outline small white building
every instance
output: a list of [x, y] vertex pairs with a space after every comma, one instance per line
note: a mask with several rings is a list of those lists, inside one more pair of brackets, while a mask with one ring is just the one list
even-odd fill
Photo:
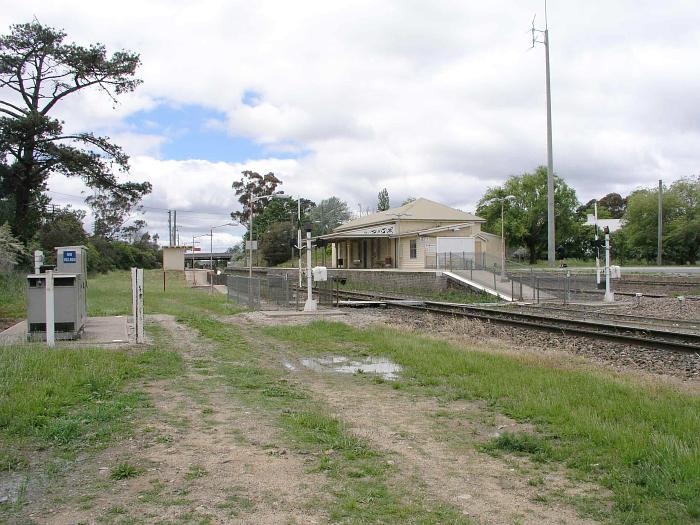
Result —
[[332, 233], [319, 237], [331, 241], [333, 248], [332, 267], [352, 269], [390, 268], [412, 270], [444, 268], [447, 259], [451, 257], [474, 261], [476, 266], [485, 266], [501, 260], [501, 237], [480, 230], [485, 220], [472, 214], [427, 199], [421, 198], [402, 206], [354, 219], [338, 227]]

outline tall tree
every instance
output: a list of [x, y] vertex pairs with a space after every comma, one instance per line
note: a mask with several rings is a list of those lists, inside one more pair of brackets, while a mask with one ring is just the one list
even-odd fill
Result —
[[385, 187], [379, 192], [378, 196], [377, 211], [385, 211], [390, 209], [390, 201], [388, 191]]
[[[681, 264], [686, 263], [694, 264], [700, 256], [700, 176], [681, 178], [663, 192], [663, 254], [664, 260]], [[628, 197], [623, 227], [617, 236], [620, 247], [627, 258], [653, 261], [657, 254], [658, 188], [637, 190]]]
[[134, 90], [141, 83], [133, 76], [140, 61], [138, 54], [120, 50], [109, 57], [103, 44], [94, 44], [87, 47], [65, 43], [66, 33], [34, 22], [10, 26], [10, 34], [0, 37], [0, 88], [4, 88], [0, 104], [0, 157], [6, 168], [0, 171], [0, 197], [11, 196], [13, 201], [13, 229], [25, 243], [32, 237], [38, 226], [38, 219], [32, 213], [46, 188], [46, 181], [51, 173], [81, 177], [87, 186], [112, 195], [138, 199], [150, 191], [151, 186], [148, 182], [120, 184], [114, 170], [125, 172], [129, 167], [127, 155], [107, 137], [100, 137], [88, 132], [63, 133], [63, 121], [49, 116], [58, 104], [71, 95], [90, 88], [101, 89], [115, 101], [118, 95]]
[[141, 195], [137, 188], [133, 188], [133, 183], [126, 182], [122, 186], [133, 189], [129, 191], [117, 193], [102, 191], [97, 192], [86, 199], [87, 204], [91, 207], [94, 217], [94, 235], [106, 238], [112, 240], [116, 239], [123, 234], [123, 225], [126, 221], [130, 213], [135, 209], [140, 209], [138, 204], [140, 200]]
[[83, 226], [83, 221], [85, 217], [85, 212], [81, 210], [74, 210], [70, 207], [66, 207], [52, 212], [44, 221], [38, 232], [38, 240], [42, 248], [50, 256], [56, 247], [85, 244], [87, 240], [87, 235]]
[[291, 258], [292, 243], [296, 241], [296, 231], [293, 225], [290, 221], [285, 221], [272, 224], [262, 237], [260, 243], [260, 250], [264, 258], [269, 266], [274, 266]]
[[251, 201], [251, 197], [263, 197], [252, 202], [252, 209], [257, 216], [273, 199], [269, 196], [283, 183], [271, 172], [264, 175], [248, 170], [242, 172], [242, 176], [240, 180], [233, 182], [232, 186], [243, 209], [231, 213], [231, 218], [245, 225], [250, 219]]
[[325, 234], [330, 232], [345, 222], [349, 221], [351, 217], [350, 210], [347, 203], [334, 196], [321, 201], [316, 207], [311, 210], [310, 217], [314, 225], [314, 228], [317, 234]]
[[[544, 256], [547, 250], [547, 168], [541, 165], [533, 172], [511, 177], [501, 186], [489, 188], [479, 202], [477, 208], [477, 214], [486, 219], [485, 231], [500, 234], [501, 226], [501, 204], [499, 198], [509, 195], [513, 196], [504, 213], [506, 238], [509, 245], [516, 246], [523, 245], [528, 248], [531, 263]], [[560, 178], [555, 175], [555, 206], [556, 240], [557, 245], [562, 245], [571, 237], [576, 225], [576, 210], [579, 204], [574, 189], [570, 187]]]

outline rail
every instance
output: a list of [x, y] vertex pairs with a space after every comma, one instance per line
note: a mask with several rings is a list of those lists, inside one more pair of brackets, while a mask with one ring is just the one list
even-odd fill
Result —
[[690, 327], [682, 323], [686, 329], [682, 331], [673, 326], [659, 327], [641, 316], [633, 322], [628, 318], [626, 323], [619, 319], [615, 322], [577, 318], [572, 316], [566, 317], [539, 315], [535, 313], [518, 311], [497, 306], [480, 306], [430, 301], [408, 302], [396, 297], [379, 294], [367, 294], [358, 292], [338, 291], [340, 297], [355, 299], [383, 299], [392, 306], [444, 315], [460, 316], [535, 329], [624, 342], [631, 344], [689, 352], [700, 353], [700, 332], [691, 332]]

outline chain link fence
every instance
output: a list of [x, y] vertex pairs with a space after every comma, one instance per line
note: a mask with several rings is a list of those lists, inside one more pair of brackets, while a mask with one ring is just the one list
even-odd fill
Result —
[[[511, 285], [513, 297], [518, 300], [540, 302], [554, 301], [567, 303], [573, 301], [601, 301], [604, 294], [604, 277], [601, 281], [601, 286], [597, 282], [595, 272], [586, 272], [566, 270], [554, 271], [539, 271], [531, 269], [520, 271], [508, 271], [507, 276], [511, 281]], [[611, 290], [614, 291], [615, 280], [611, 280]]]
[[[226, 280], [228, 297], [233, 303], [255, 310], [303, 309], [307, 296], [306, 287], [299, 288], [296, 279], [286, 275], [269, 275], [265, 277], [251, 277], [236, 275], [228, 275]], [[319, 306], [333, 307], [337, 305], [338, 297], [338, 291], [341, 279], [332, 278], [324, 282], [313, 282], [312, 297], [317, 301]]]

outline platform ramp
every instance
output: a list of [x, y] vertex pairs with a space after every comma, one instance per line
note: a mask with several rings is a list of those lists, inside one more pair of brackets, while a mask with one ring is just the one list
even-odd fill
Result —
[[[501, 288], [493, 286], [493, 274], [482, 270], [476, 271], [442, 271], [443, 275], [454, 282], [477, 291], [482, 292], [503, 300], [511, 302], [513, 298], [510, 293], [510, 283], [508, 283], [508, 293], [505, 292], [505, 287]], [[486, 275], [491, 276], [491, 281], [490, 285], [479, 280], [486, 280]], [[479, 275], [483, 272], [483, 276]], [[478, 279], [479, 276], [483, 279]]]

